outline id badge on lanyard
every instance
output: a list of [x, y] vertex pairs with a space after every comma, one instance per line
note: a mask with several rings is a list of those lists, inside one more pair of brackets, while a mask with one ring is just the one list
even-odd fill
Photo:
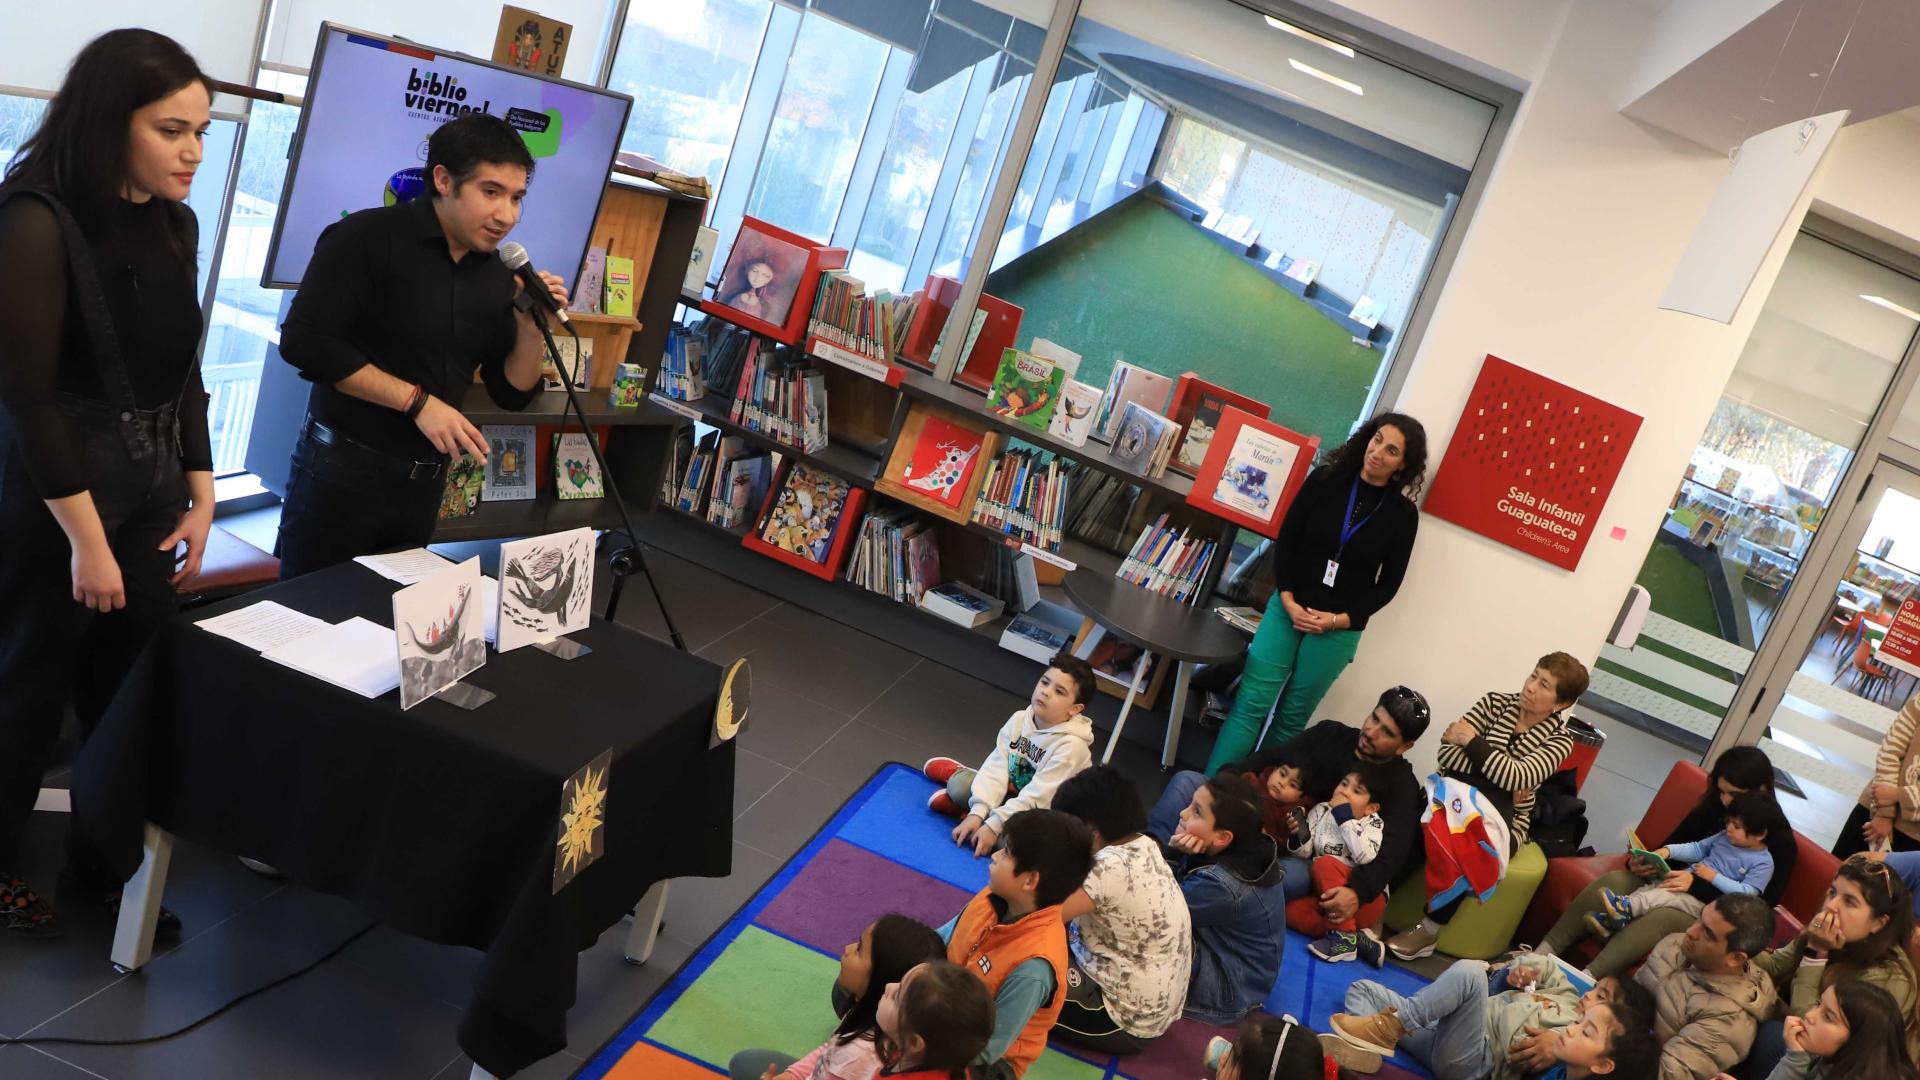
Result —
[[1330, 588], [1335, 585], [1339, 568], [1339, 560], [1348, 541], [1378, 512], [1379, 508], [1385, 501], [1384, 497], [1366, 517], [1357, 522], [1352, 521], [1360, 480], [1356, 473], [1350, 493], [1340, 534], [1340, 544], [1335, 556], [1327, 561], [1322, 584]]

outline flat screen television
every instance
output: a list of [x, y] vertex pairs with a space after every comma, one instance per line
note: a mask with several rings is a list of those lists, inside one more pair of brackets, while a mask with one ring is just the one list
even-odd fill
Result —
[[509, 239], [526, 247], [536, 266], [561, 274], [571, 285], [577, 278], [632, 102], [629, 96], [591, 86], [533, 74], [330, 23], [322, 24], [262, 280], [263, 287], [298, 287], [322, 229], [353, 211], [426, 197], [432, 183], [426, 172], [427, 137], [442, 123], [472, 110], [503, 117], [521, 132], [536, 162], [520, 218]]

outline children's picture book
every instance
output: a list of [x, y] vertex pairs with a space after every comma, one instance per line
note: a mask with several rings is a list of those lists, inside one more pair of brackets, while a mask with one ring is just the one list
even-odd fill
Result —
[[1116, 360], [1100, 407], [1093, 437], [1110, 443], [1127, 404], [1136, 403], [1156, 414], [1166, 409], [1173, 389], [1173, 379], [1124, 361]]
[[593, 247], [589, 249], [569, 305], [569, 312], [596, 314], [601, 311], [604, 302], [606, 247]]
[[1629, 830], [1629, 855], [1636, 855], [1655, 866], [1663, 874], [1671, 873], [1673, 868], [1667, 860], [1646, 847], [1634, 831]]
[[443, 497], [438, 516], [441, 520], [467, 517], [476, 510], [480, 501], [486, 466], [482, 461], [464, 453], [452, 458], [449, 463]]
[[1114, 461], [1138, 475], [1155, 476], [1156, 459], [1163, 445], [1177, 430], [1171, 419], [1130, 401], [1125, 407], [1115, 429], [1111, 449]]
[[393, 593], [392, 612], [400, 665], [401, 709], [409, 709], [463, 678], [486, 663], [485, 618], [479, 561], [476, 557]]
[[695, 241], [683, 283], [683, 288], [686, 293], [697, 296], [702, 293], [710, 272], [712, 257], [717, 248], [719, 232], [706, 226], [698, 226]]
[[[585, 391], [589, 388], [593, 348], [593, 338], [584, 336], [576, 342], [572, 335], [561, 334], [554, 337], [560, 364], [573, 378], [574, 390]], [[566, 387], [562, 380], [560, 369], [556, 367], [553, 354], [549, 353], [543, 356], [541, 381], [543, 389], [550, 391], [564, 391]]]
[[640, 364], [623, 364], [616, 366], [614, 378], [609, 385], [608, 402], [611, 407], [638, 407], [646, 393], [646, 371]]
[[763, 542], [818, 564], [826, 564], [835, 536], [840, 528], [850, 488], [845, 481], [796, 462], [789, 469], [760, 529], [760, 538]]
[[556, 493], [561, 500], [598, 498], [604, 496], [604, 482], [599, 465], [583, 433], [556, 433], [553, 455]]
[[1186, 476], [1195, 476], [1205, 460], [1207, 451], [1219, 426], [1224, 408], [1233, 407], [1263, 419], [1271, 412], [1267, 405], [1207, 381], [1192, 371], [1179, 376], [1167, 415], [1183, 429], [1168, 467]]
[[1375, 328], [1384, 314], [1385, 303], [1363, 295], [1355, 304], [1348, 316], [1351, 320], [1369, 329]]
[[1320, 266], [1314, 262], [1285, 255], [1277, 256], [1277, 262], [1274, 266], [1282, 275], [1298, 282], [1303, 286], [1312, 285]]
[[501, 544], [498, 626], [498, 650], [503, 653], [527, 645], [547, 641], [584, 628], [589, 624], [594, 571], [594, 532], [588, 527], [505, 543]]
[[603, 309], [606, 315], [631, 317], [635, 309], [635, 264], [632, 258], [609, 255], [605, 259], [605, 299]]
[[1195, 410], [1182, 438], [1176, 458], [1176, 467], [1190, 475], [1202, 464], [1226, 403], [1224, 399], [1214, 394], [1202, 393], [1195, 406]]
[[1187, 497], [1188, 503], [1266, 536], [1276, 538], [1285, 509], [1302, 481], [1318, 447], [1318, 439], [1304, 436], [1228, 404]]
[[988, 409], [994, 413], [1014, 419], [1037, 431], [1047, 431], [1066, 374], [1054, 360], [1013, 348], [1003, 350], [1001, 361], [989, 392]]
[[1074, 379], [1065, 379], [1061, 385], [1059, 401], [1048, 429], [1050, 434], [1074, 446], [1084, 446], [1092, 432], [1096, 413], [1102, 398], [1102, 391], [1098, 388]]
[[485, 425], [480, 429], [488, 447], [482, 495], [484, 501], [515, 501], [535, 498], [534, 455], [535, 428], [531, 425]]
[[971, 473], [976, 466], [983, 441], [983, 435], [935, 415], [928, 415], [903, 475], [903, 484], [950, 507], [959, 507]]
[[991, 621], [999, 616], [1004, 609], [1004, 602], [963, 584], [951, 581], [927, 590], [920, 599], [920, 606], [925, 610], [963, 626], [974, 627]]
[[1016, 616], [1001, 636], [999, 644], [1004, 648], [1044, 664], [1068, 648], [1082, 619], [1078, 613], [1051, 602], [1043, 601]]

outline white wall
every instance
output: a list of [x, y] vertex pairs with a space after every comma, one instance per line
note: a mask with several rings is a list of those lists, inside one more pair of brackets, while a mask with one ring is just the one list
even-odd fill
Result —
[[[1518, 90], [1531, 84], [1544, 67], [1558, 37], [1571, 0], [1299, 0], [1305, 4], [1375, 34]], [[1634, 0], [1612, 0], [1621, 7], [1628, 7]], [[1622, 15], [1636, 18], [1638, 9], [1631, 8]]]
[[[1728, 169], [1727, 159], [1619, 115], [1620, 94], [1653, 23], [1650, 12], [1613, 0], [1574, 0], [1563, 33], [1522, 104], [1395, 407], [1422, 419], [1430, 437], [1430, 469], [1436, 467], [1486, 353], [1494, 354], [1641, 414], [1646, 420], [1576, 573], [1561, 570], [1438, 518], [1424, 518], [1408, 577], [1395, 603], [1372, 622], [1355, 663], [1336, 685], [1320, 713], [1352, 722], [1365, 714], [1382, 688], [1403, 682], [1427, 694], [1440, 721], [1457, 715], [1487, 689], [1517, 689], [1538, 655], [1560, 648], [1587, 659], [1596, 656], [1709, 414], [1727, 380], [1788, 246], [1778, 241], [1732, 327], [1657, 309], [1667, 278]], [[1416, 769], [1431, 766], [1437, 739], [1429, 736], [1414, 751]], [[1802, 205], [1783, 234], [1789, 239], [1805, 211]], [[1608, 539], [1613, 526], [1626, 528], [1625, 541]]]
[[[264, 52], [267, 60], [300, 68], [310, 65], [321, 21], [333, 21], [381, 35], [405, 37], [430, 48], [461, 52], [484, 59], [490, 57], [503, 5], [495, 0], [451, 0], [439, 3], [393, 3], [388, 0], [282, 0], [276, 6]], [[588, 84], [597, 80], [599, 52], [605, 40], [612, 0], [521, 0], [514, 5], [569, 23], [575, 28], [563, 71], [563, 77]], [[669, 0], [638, 0], [642, 2], [673, 2]]]
[[1842, 128], [1814, 185], [1815, 206], [1821, 213], [1906, 250], [1920, 252], [1920, 122], [1915, 121], [1916, 109], [1884, 116]]

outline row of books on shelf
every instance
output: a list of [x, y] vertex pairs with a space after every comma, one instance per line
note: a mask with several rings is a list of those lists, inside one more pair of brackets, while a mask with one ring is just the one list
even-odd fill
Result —
[[928, 590], [940, 584], [940, 564], [937, 532], [929, 521], [904, 507], [869, 512], [862, 524], [860, 536], [853, 551], [846, 576], [853, 585], [887, 596], [894, 601], [918, 605]]
[[749, 444], [745, 439], [712, 431], [701, 438], [682, 461], [677, 446], [673, 469], [679, 481], [670, 494], [664, 492], [678, 509], [732, 531], [751, 520], [764, 501], [776, 462], [772, 453]]
[[1168, 514], [1162, 514], [1158, 520], [1141, 534], [1116, 573], [1120, 578], [1159, 594], [1184, 602], [1190, 602], [1196, 597], [1213, 559], [1218, 542], [1193, 535], [1186, 527], [1176, 528]]
[[706, 392], [705, 369], [707, 338], [703, 334], [682, 326], [670, 327], [658, 372], [655, 389], [664, 396], [679, 401], [693, 401], [702, 398]]
[[802, 360], [772, 353], [755, 355], [743, 368], [729, 408], [730, 421], [809, 454], [818, 452], [828, 444], [827, 417], [827, 387], [824, 373]]
[[1064, 525], [1069, 498], [1068, 475], [1073, 471], [1058, 456], [1039, 450], [1011, 448], [989, 463], [972, 511], [973, 520], [1006, 535], [1051, 552], [1058, 552], [1064, 537]]
[[883, 290], [867, 295], [863, 281], [844, 270], [829, 270], [822, 273], [808, 325], [808, 333], [839, 347], [863, 356], [889, 361], [903, 348], [916, 308], [913, 296], [896, 294]]

